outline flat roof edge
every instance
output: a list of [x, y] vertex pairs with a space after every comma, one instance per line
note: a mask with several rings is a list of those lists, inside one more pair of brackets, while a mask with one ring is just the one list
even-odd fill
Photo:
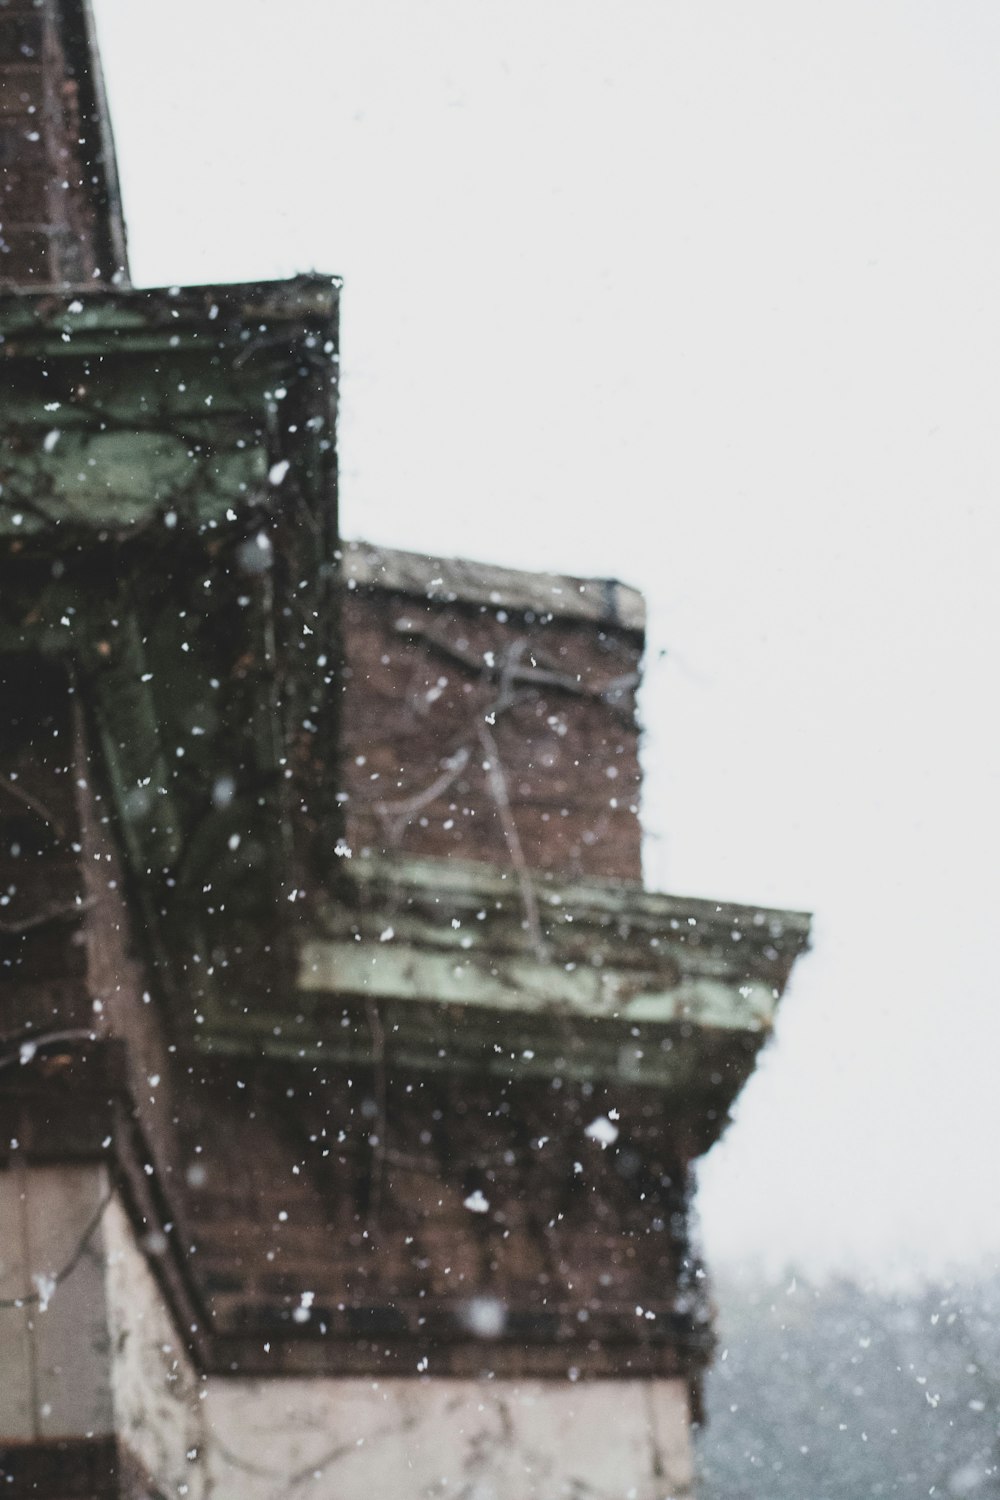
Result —
[[[695, 926], [731, 942], [736, 929], [741, 941], [756, 940], [792, 958], [808, 950], [813, 914], [803, 911], [677, 895], [649, 889], [640, 882], [564, 875], [556, 872], [531, 871], [531, 880], [544, 915], [560, 912], [591, 912], [595, 919], [622, 918], [638, 926], [675, 923], [677, 932]], [[520, 901], [517, 871], [488, 863], [451, 858], [365, 855], [350, 860], [343, 875], [356, 894], [389, 887], [401, 892], [433, 891], [440, 897], [479, 904], [483, 896], [515, 903]]]
[[[336, 314], [342, 283], [338, 276], [311, 273], [280, 280], [159, 287], [88, 285], [53, 288], [0, 288], [0, 325], [5, 335], [44, 335], [107, 332], [118, 335], [145, 329], [181, 330], [190, 325], [224, 328], [227, 317], [238, 316], [288, 321], [311, 317], [329, 317]], [[71, 341], [57, 352], [73, 353]]]
[[471, 604], [504, 609], [518, 614], [533, 613], [609, 625], [644, 635], [646, 622], [645, 600], [639, 591], [614, 579], [589, 579], [517, 569], [461, 558], [443, 558], [379, 546], [359, 539], [343, 542], [342, 572], [350, 589], [372, 589], [418, 597], [437, 603]]

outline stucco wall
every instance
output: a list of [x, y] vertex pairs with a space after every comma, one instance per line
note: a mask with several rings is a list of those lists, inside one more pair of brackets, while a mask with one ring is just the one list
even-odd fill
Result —
[[[116, 1434], [166, 1495], [198, 1500], [206, 1495], [202, 1400], [204, 1385], [192, 1368], [146, 1261], [135, 1240], [131, 1225], [118, 1199], [111, 1201], [103, 1223], [108, 1324], [112, 1360], [109, 1374]], [[153, 1250], [161, 1249], [159, 1236], [153, 1242]]]
[[314, 1500], [368, 1500], [374, 1496], [482, 1500], [660, 1500], [688, 1495], [691, 1475], [687, 1396], [681, 1381], [579, 1383], [433, 1380], [212, 1381], [206, 1403], [208, 1491], [213, 1500], [282, 1500], [302, 1495]]

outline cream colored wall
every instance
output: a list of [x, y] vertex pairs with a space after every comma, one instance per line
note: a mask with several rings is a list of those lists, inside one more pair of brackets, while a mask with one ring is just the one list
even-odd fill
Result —
[[41, 1294], [40, 1300], [25, 1303], [21, 1308], [0, 1308], [0, 1436], [20, 1439], [43, 1438], [111, 1432], [113, 1425], [113, 1410], [108, 1379], [109, 1345], [103, 1250], [100, 1224], [71, 1274], [54, 1290], [50, 1280], [66, 1265], [101, 1206], [106, 1191], [104, 1171], [100, 1167], [19, 1168], [0, 1172], [0, 1302]]
[[[392, 1380], [310, 1378], [260, 1380], [198, 1376], [191, 1367], [121, 1202], [111, 1197], [85, 1255], [49, 1298], [48, 1307], [0, 1311], [0, 1439], [118, 1433], [166, 1494], [189, 1500], [366, 1500], [578, 1500], [681, 1500], [691, 1494], [691, 1454], [687, 1389], [682, 1381], [570, 1381], [455, 1380], [424, 1375]], [[0, 1173], [0, 1300], [32, 1289], [32, 1275], [50, 1276], [64, 1265], [108, 1192], [103, 1169], [59, 1167]]]
[[213, 1500], [280, 1500], [301, 1495], [314, 1500], [368, 1500], [377, 1495], [401, 1500], [573, 1500], [585, 1494], [589, 1500], [680, 1500], [690, 1494], [691, 1458], [687, 1393], [682, 1381], [604, 1381], [578, 1383], [425, 1379], [361, 1380], [211, 1381], [206, 1404], [209, 1493]]
[[199, 1500], [206, 1496], [203, 1409], [206, 1383], [195, 1374], [119, 1199], [110, 1203], [104, 1219], [108, 1324], [112, 1354], [110, 1381], [116, 1432], [167, 1495]]

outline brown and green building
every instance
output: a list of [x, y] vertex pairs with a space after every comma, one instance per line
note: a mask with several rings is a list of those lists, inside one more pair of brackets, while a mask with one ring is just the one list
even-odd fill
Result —
[[641, 881], [637, 697], [645, 633], [642, 598], [618, 582], [537, 575], [341, 542], [337, 526], [336, 415], [339, 283], [333, 278], [164, 290], [130, 286], [110, 135], [87, 0], [11, 0], [0, 9], [0, 1493], [53, 1500], [189, 1496], [191, 1500], [435, 1496], [485, 1500], [626, 1495], [651, 1500], [691, 1493], [690, 1431], [712, 1347], [711, 1302], [690, 1227], [690, 1166], [716, 1139], [764, 1041], [809, 923], [804, 915], [651, 893]]

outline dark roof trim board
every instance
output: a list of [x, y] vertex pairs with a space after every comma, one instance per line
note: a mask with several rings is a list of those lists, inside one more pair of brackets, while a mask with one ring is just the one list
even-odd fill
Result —
[[235, 334], [246, 347], [235, 352], [237, 369], [261, 351], [288, 347], [288, 326], [327, 321], [336, 316], [341, 278], [313, 273], [284, 280], [200, 285], [195, 287], [111, 288], [96, 285], [62, 291], [39, 289], [0, 291], [0, 319], [5, 357], [107, 353], [119, 348], [125, 353], [164, 352], [191, 347], [221, 346]]

